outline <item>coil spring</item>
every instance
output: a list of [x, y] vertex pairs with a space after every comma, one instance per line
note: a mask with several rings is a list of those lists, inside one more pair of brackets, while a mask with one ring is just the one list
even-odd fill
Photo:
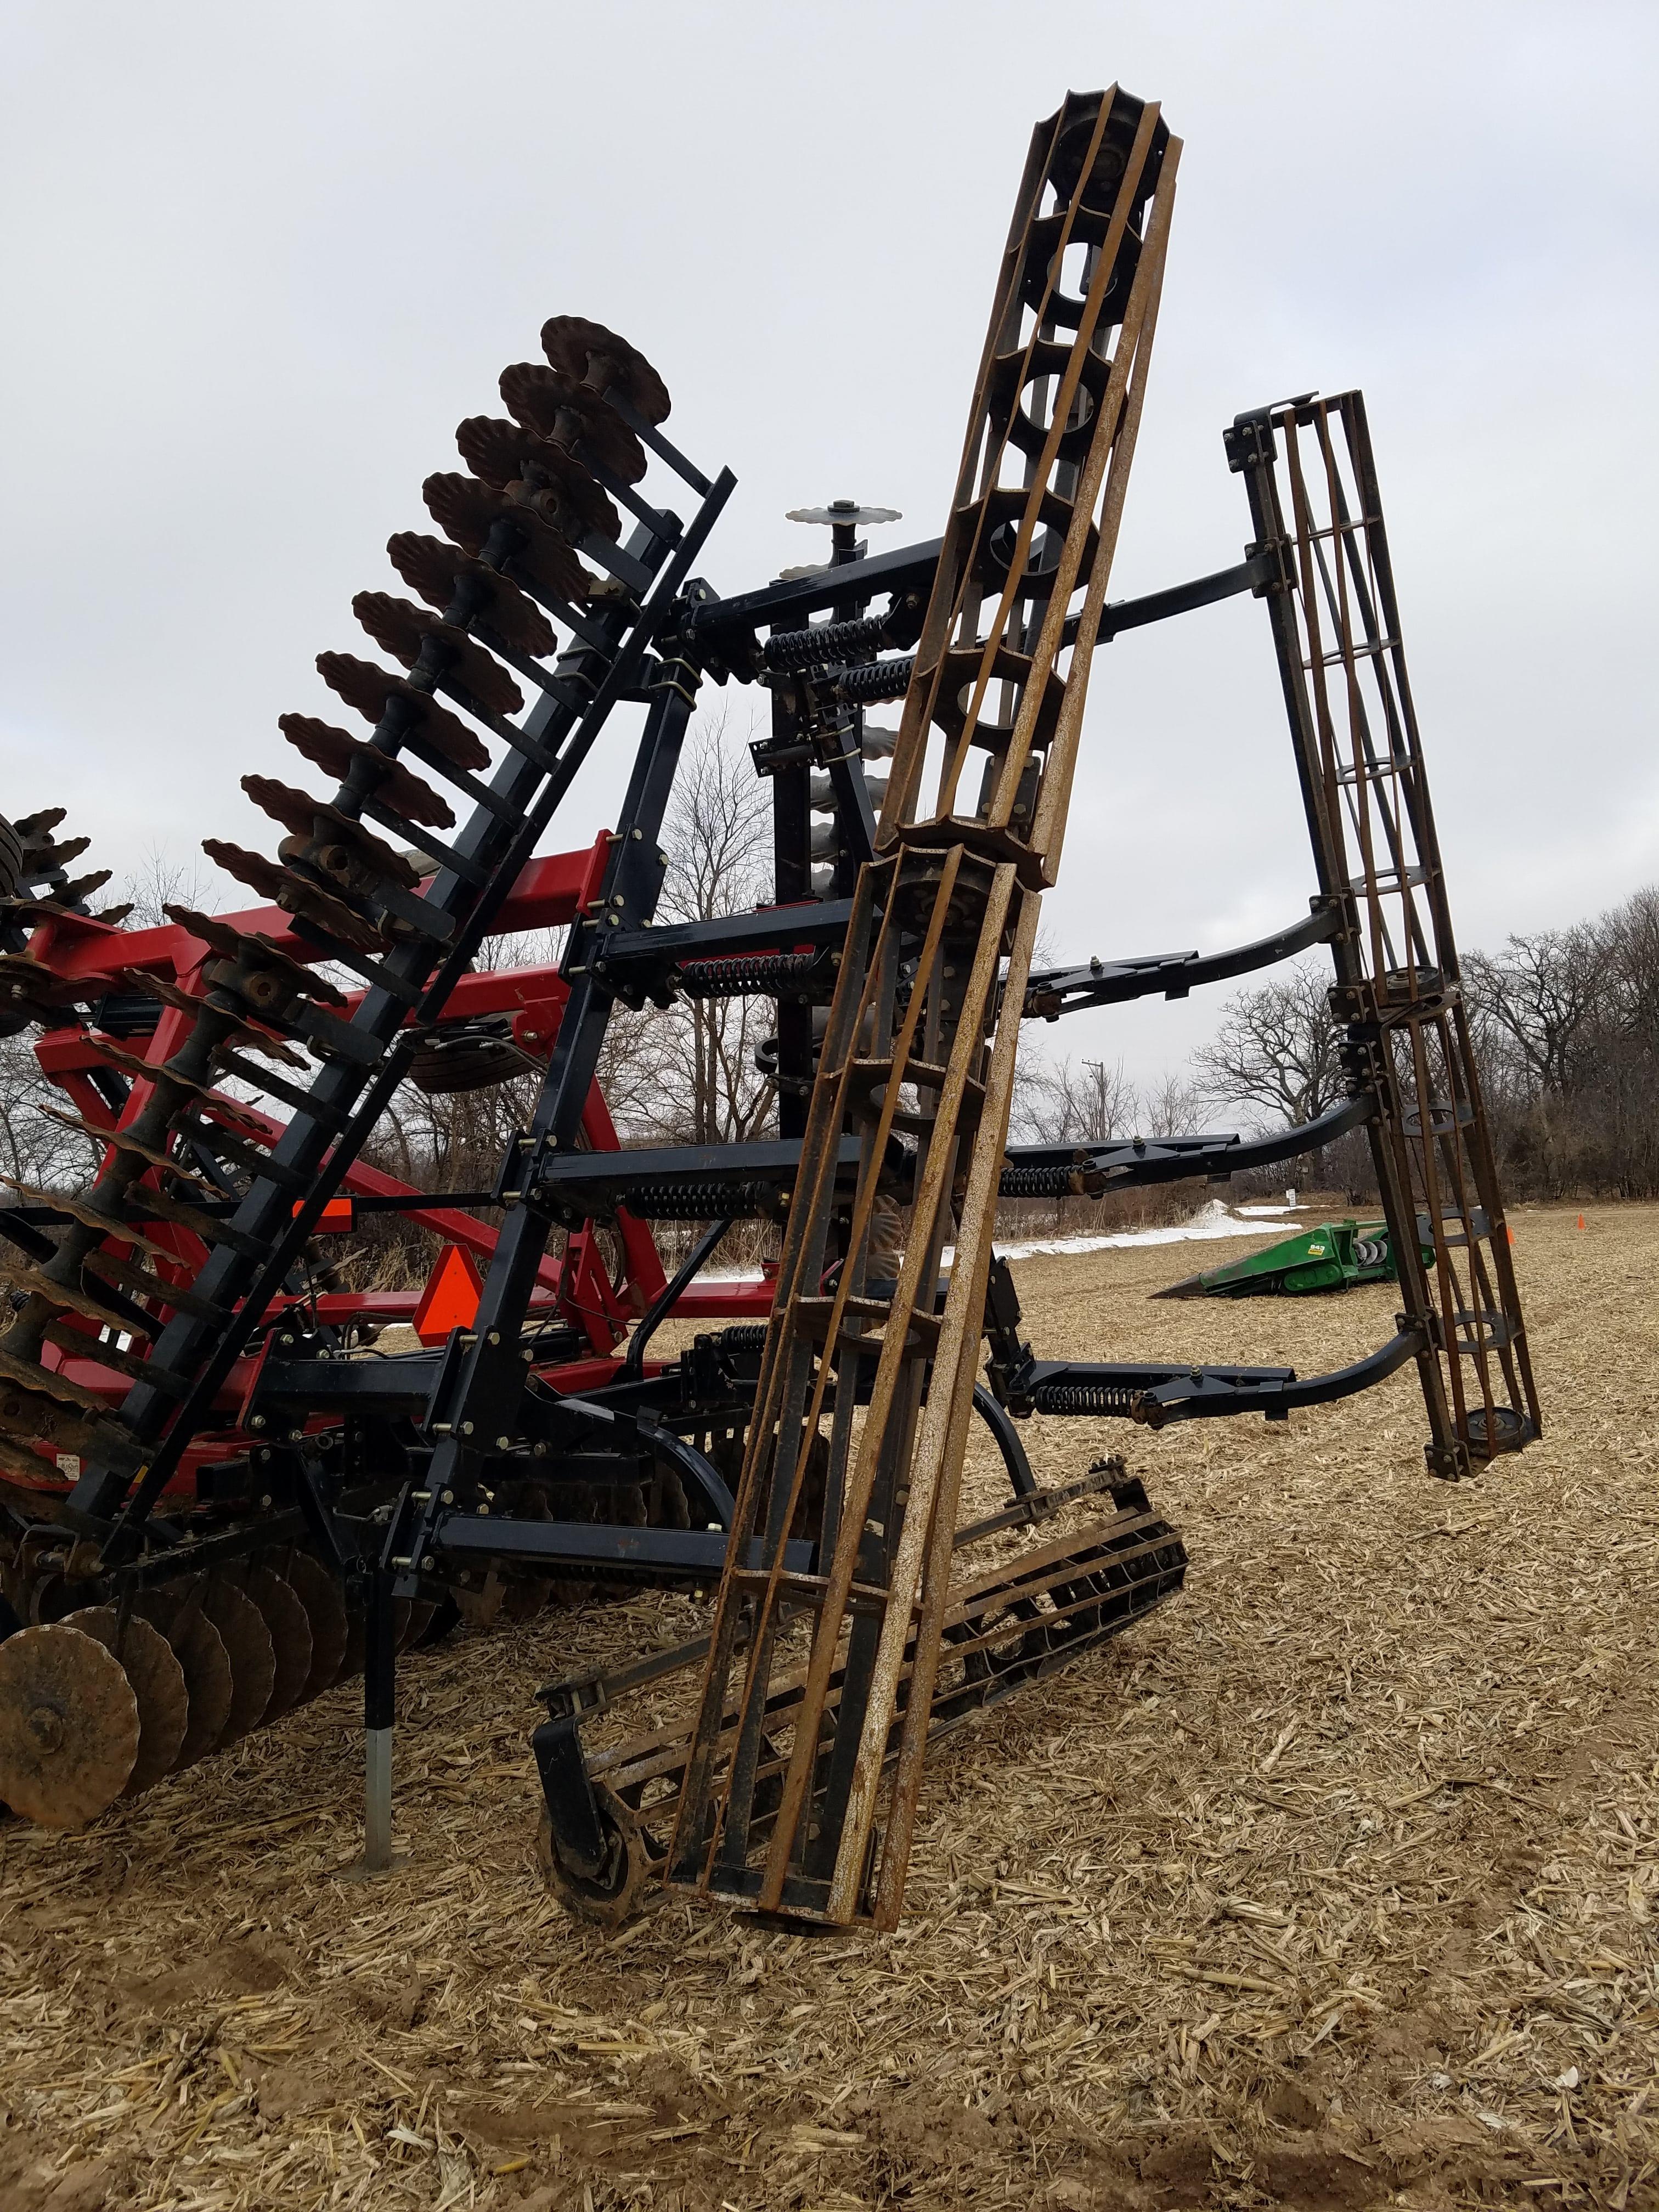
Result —
[[686, 1177], [640, 1185], [623, 1194], [619, 1201], [635, 1218], [708, 1220], [771, 1214], [775, 1206], [778, 1194], [775, 1185], [759, 1180], [731, 1180], [717, 1182]]
[[915, 656], [908, 656], [847, 669], [838, 679], [838, 689], [843, 699], [856, 703], [902, 697], [908, 689], [915, 665]]
[[1126, 1388], [1102, 1383], [1055, 1383], [1039, 1385], [1032, 1393], [1032, 1405], [1038, 1413], [1062, 1415], [1102, 1414], [1131, 1416], [1135, 1392]]
[[762, 652], [763, 665], [769, 671], [789, 672], [812, 666], [837, 665], [878, 650], [884, 641], [888, 617], [884, 615], [779, 633], [769, 638]]
[[823, 957], [815, 952], [726, 956], [689, 961], [677, 969], [677, 980], [687, 996], [694, 998], [748, 995], [787, 995], [806, 982]]
[[715, 1341], [721, 1350], [734, 1353], [751, 1353], [763, 1351], [768, 1326], [763, 1322], [733, 1323], [714, 1334]]
[[1083, 1170], [1069, 1165], [1014, 1165], [1004, 1166], [1000, 1181], [1000, 1195], [1006, 1199], [1055, 1199], [1084, 1193]]

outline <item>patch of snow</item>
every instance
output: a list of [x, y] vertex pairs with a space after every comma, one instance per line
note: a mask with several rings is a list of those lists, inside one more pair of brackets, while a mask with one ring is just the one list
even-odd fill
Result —
[[[1224, 1200], [1213, 1200], [1184, 1224], [1093, 1236], [1087, 1235], [996, 1243], [998, 1255], [1010, 1260], [1047, 1255], [1085, 1255], [1103, 1250], [1162, 1245], [1186, 1241], [1281, 1234], [1296, 1225], [1292, 1214], [1306, 1209], [1264, 1205], [1243, 1206], [1231, 1210]], [[699, 1273], [699, 1285], [751, 1284], [769, 1279], [759, 1267]], [[954, 1247], [945, 1247], [942, 1264], [948, 1267], [954, 1259]]]
[[996, 1251], [1006, 1259], [1077, 1254], [1245, 1236], [1278, 1235], [1295, 1225], [1285, 1209], [1257, 1206], [1231, 1211], [1223, 1200], [1212, 1200], [1187, 1223], [1110, 1234], [998, 1243]]

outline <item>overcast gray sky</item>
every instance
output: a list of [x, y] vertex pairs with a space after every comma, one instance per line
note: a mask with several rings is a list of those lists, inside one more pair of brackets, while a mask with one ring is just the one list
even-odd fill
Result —
[[[3, 573], [3, 811], [61, 802], [119, 875], [158, 845], [182, 858], [204, 834], [270, 842], [237, 778], [297, 766], [275, 726], [283, 709], [331, 712], [312, 659], [323, 647], [366, 650], [348, 605], [356, 589], [391, 585], [386, 535], [425, 522], [419, 483], [454, 459], [454, 422], [493, 407], [501, 367], [533, 356], [544, 316], [570, 311], [611, 323], [650, 355], [675, 397], [671, 433], [708, 469], [729, 462], [740, 484], [702, 565], [720, 590], [741, 590], [823, 550], [783, 510], [848, 493], [904, 510], [884, 544], [939, 531], [1002, 240], [1031, 124], [1072, 88], [1118, 81], [1163, 106], [1185, 144], [1163, 313], [1112, 596], [1125, 596], [1236, 560], [1248, 530], [1219, 431], [1240, 408], [1306, 388], [1366, 390], [1427, 757], [1462, 941], [1569, 921], [1659, 878], [1653, 662], [1657, 9], [1648, 4], [568, 4], [94, 5], [10, 0], [4, 51]], [[1047, 935], [1064, 956], [1219, 946], [1303, 911], [1310, 880], [1263, 611], [1247, 599], [1127, 639], [1097, 656], [1066, 857]], [[1064, 1044], [1148, 1075], [1180, 1059], [1215, 1014], [1215, 994], [1071, 1024]], [[626, 763], [623, 730], [574, 791], [549, 846], [585, 844], [612, 811]]]

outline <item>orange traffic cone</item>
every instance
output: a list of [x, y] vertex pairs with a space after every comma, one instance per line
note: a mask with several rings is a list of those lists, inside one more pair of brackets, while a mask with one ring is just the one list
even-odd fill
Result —
[[1585, 1231], [1587, 1226], [1584, 1215], [1581, 1212], [1577, 1217], [1577, 1230]]

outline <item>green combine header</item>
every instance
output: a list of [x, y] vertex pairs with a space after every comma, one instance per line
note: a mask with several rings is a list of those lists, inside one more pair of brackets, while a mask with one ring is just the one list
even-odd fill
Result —
[[[1197, 1273], [1152, 1295], [1162, 1298], [1212, 1297], [1291, 1296], [1339, 1291], [1359, 1284], [1395, 1280], [1396, 1270], [1386, 1222], [1348, 1219], [1302, 1229], [1291, 1237], [1230, 1263]], [[1424, 1253], [1425, 1265], [1432, 1265], [1431, 1248]]]

